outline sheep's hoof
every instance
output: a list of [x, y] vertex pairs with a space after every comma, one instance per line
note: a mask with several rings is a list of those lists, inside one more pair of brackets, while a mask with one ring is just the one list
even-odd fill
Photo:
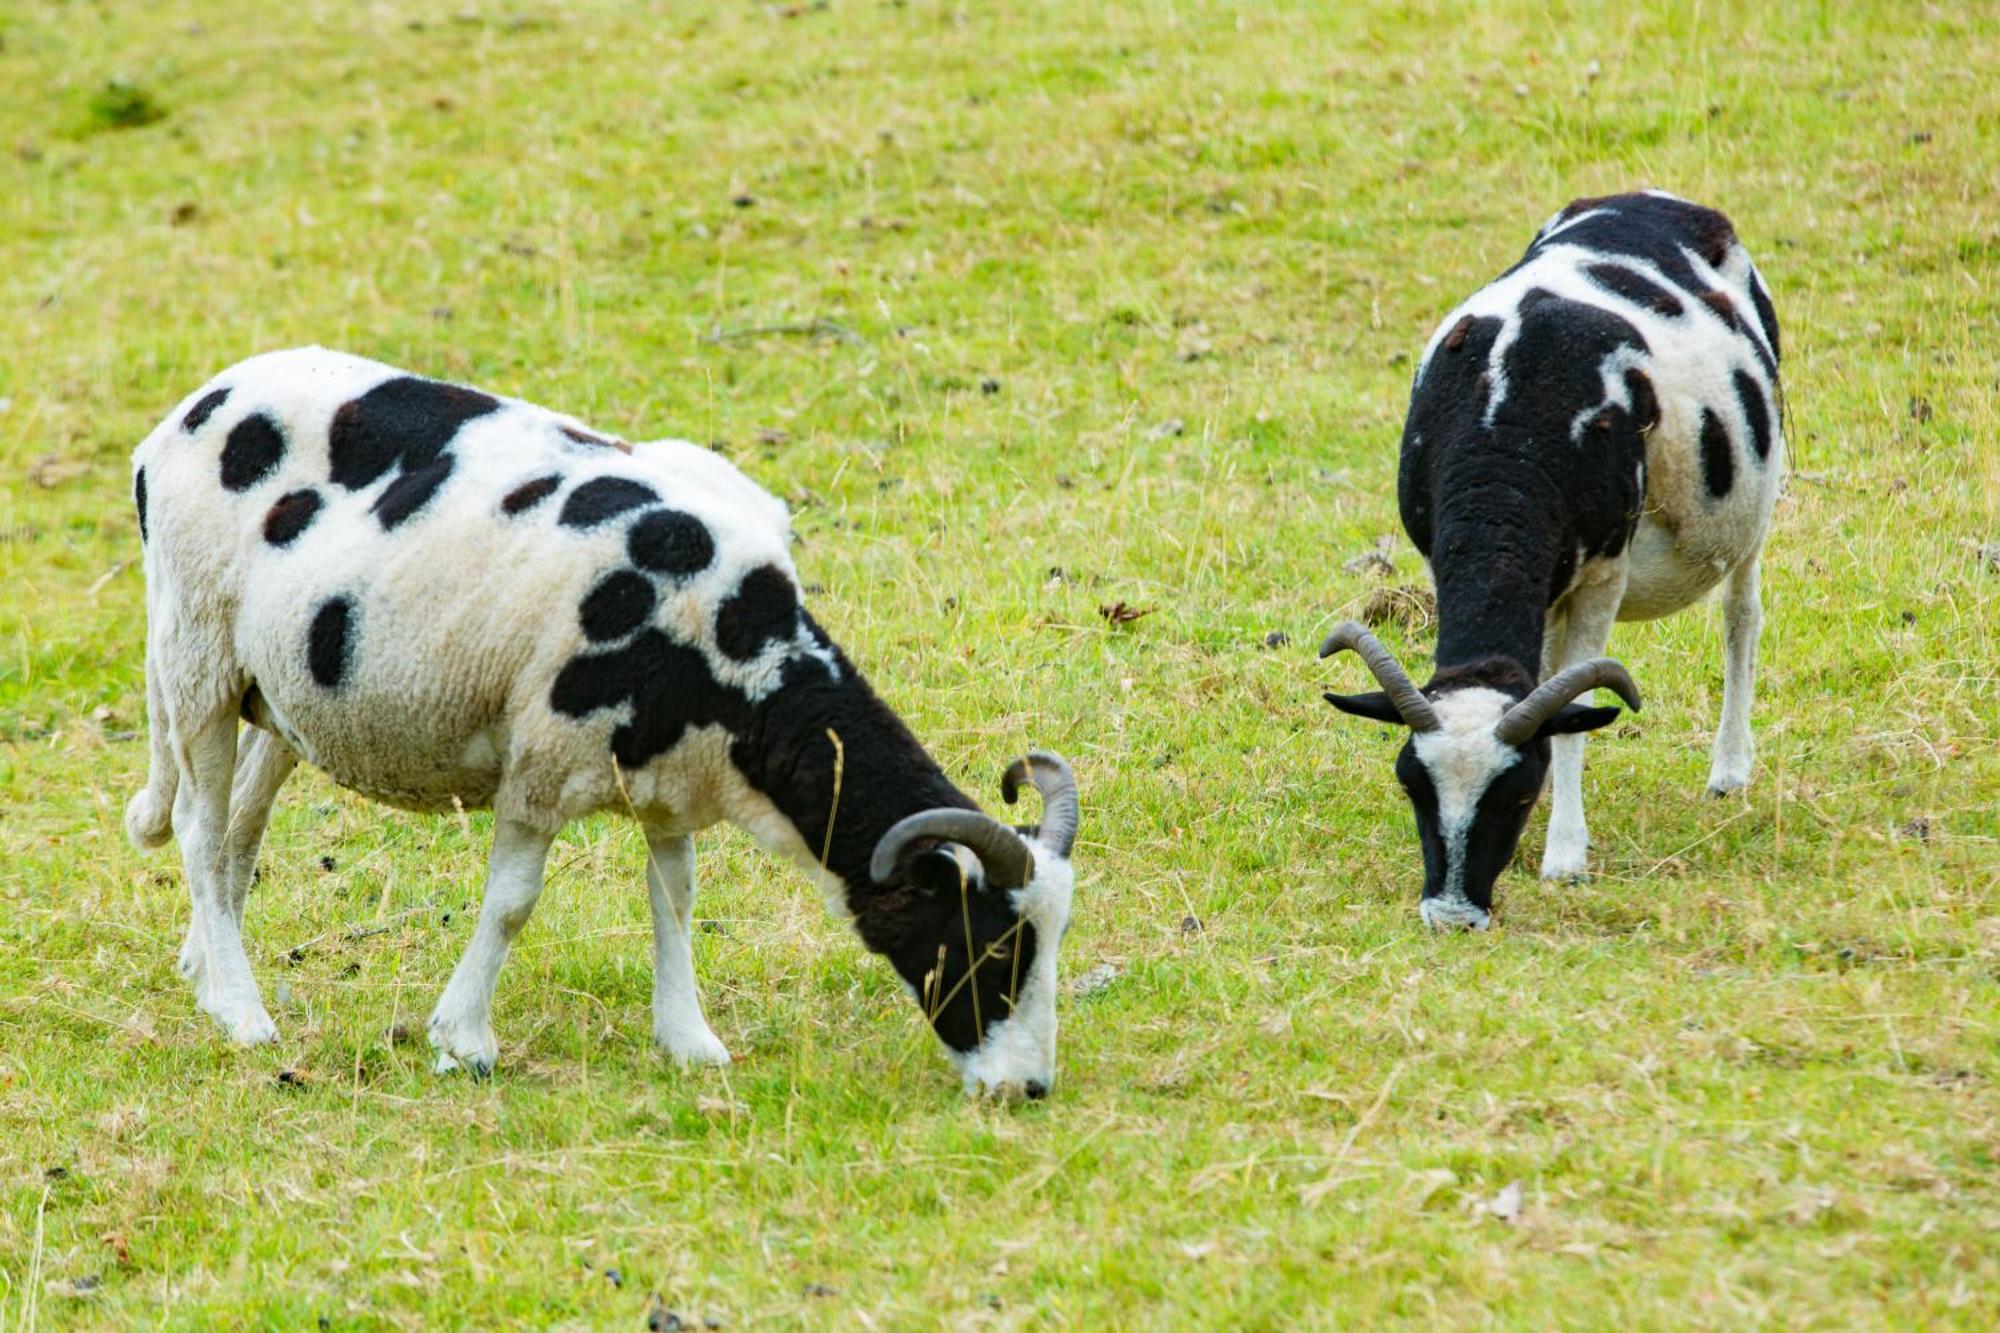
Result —
[[1586, 856], [1546, 855], [1540, 869], [1540, 878], [1545, 881], [1559, 883], [1580, 883], [1588, 880], [1590, 875]]
[[683, 1067], [726, 1066], [731, 1063], [731, 1056], [722, 1042], [706, 1026], [697, 1031], [666, 1032], [656, 1027], [654, 1035], [655, 1042], [675, 1063]]
[[273, 1019], [260, 1007], [229, 1026], [230, 1040], [240, 1047], [252, 1047], [275, 1042], [278, 1036], [278, 1031]]
[[429, 1025], [429, 1037], [437, 1053], [433, 1071], [441, 1075], [463, 1070], [476, 1081], [483, 1081], [490, 1077], [497, 1063], [497, 1042], [489, 1028], [469, 1035], [460, 1030], [465, 1026], [434, 1016]]
[[1722, 799], [1746, 789], [1749, 784], [1748, 776], [1728, 775], [1712, 775], [1706, 788], [1706, 795], [1711, 798]]
[[495, 1062], [482, 1057], [471, 1057], [462, 1062], [447, 1052], [439, 1051], [434, 1066], [434, 1073], [442, 1076], [464, 1071], [474, 1082], [484, 1082], [491, 1077]]

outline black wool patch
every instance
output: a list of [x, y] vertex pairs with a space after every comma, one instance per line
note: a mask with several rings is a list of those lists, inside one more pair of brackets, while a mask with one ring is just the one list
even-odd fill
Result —
[[651, 616], [658, 598], [650, 579], [629, 570], [621, 570], [611, 574], [598, 583], [585, 598], [580, 610], [580, 626], [589, 639], [602, 642], [620, 638], [636, 629]]
[[642, 483], [624, 477], [604, 476], [592, 479], [577, 487], [565, 502], [558, 521], [564, 525], [581, 528], [591, 527], [632, 509], [658, 503], [660, 498], [656, 491]]
[[454, 466], [454, 456], [447, 452], [437, 455], [414, 469], [406, 470], [386, 487], [371, 506], [385, 531], [391, 530], [423, 509], [450, 476]]
[[1671, 292], [1630, 267], [1609, 263], [1588, 265], [1586, 272], [1593, 281], [1606, 290], [1633, 303], [1669, 317], [1679, 317], [1686, 311], [1683, 302]]
[[1750, 287], [1755, 312], [1774, 360], [1780, 355], [1780, 337], [1774, 308], [1768, 294], [1761, 281], [1753, 274]]
[[230, 389], [226, 387], [211, 391], [196, 402], [185, 415], [182, 422], [182, 430], [191, 433], [198, 431], [206, 422], [214, 411], [222, 405], [230, 395]]
[[1733, 384], [1751, 433], [1752, 445], [1757, 458], [1761, 460], [1768, 457], [1771, 441], [1771, 423], [1769, 405], [1762, 390], [1753, 377], [1739, 368], [1733, 374]]
[[562, 478], [558, 475], [549, 475], [528, 481], [507, 494], [502, 501], [502, 511], [509, 515], [517, 515], [535, 507], [560, 487]]
[[351, 490], [370, 485], [399, 463], [406, 472], [421, 469], [444, 451], [465, 423], [499, 409], [499, 400], [470, 388], [404, 375], [385, 381], [335, 410], [329, 432], [331, 480]]
[[716, 643], [723, 653], [740, 662], [754, 659], [771, 640], [789, 640], [797, 633], [799, 606], [796, 589], [789, 578], [775, 566], [765, 565], [750, 571], [717, 612]]
[[631, 528], [627, 541], [629, 555], [636, 564], [653, 572], [685, 577], [708, 567], [714, 556], [714, 541], [707, 527], [692, 515], [674, 509], [662, 509], [645, 514]]
[[287, 493], [274, 503], [266, 515], [263, 526], [264, 539], [271, 545], [280, 548], [288, 546], [312, 524], [322, 506], [322, 499], [315, 490], [307, 489]]
[[246, 490], [263, 480], [277, 467], [285, 452], [286, 444], [282, 430], [272, 418], [262, 413], [253, 413], [237, 424], [230, 432], [221, 455], [220, 481], [227, 490], [238, 492]]
[[314, 681], [325, 689], [338, 688], [347, 670], [352, 656], [353, 614], [351, 602], [346, 597], [336, 596], [323, 603], [313, 617], [307, 642], [307, 664]]
[[609, 651], [582, 654], [572, 659], [558, 674], [551, 688], [550, 705], [556, 712], [579, 719], [629, 702], [632, 719], [614, 730], [611, 747], [620, 766], [638, 768], [672, 748], [688, 728], [719, 722], [733, 732], [741, 732], [749, 714], [745, 697], [714, 680], [700, 651], [673, 642], [657, 628], [648, 628], [623, 647]]
[[142, 543], [148, 539], [147, 495], [145, 471], [142, 466], [135, 472], [134, 485], [134, 500]]
[[1712, 410], [1704, 408], [1700, 441], [1702, 468], [1705, 486], [1711, 496], [1719, 499], [1727, 495], [1733, 486], [1734, 459], [1729, 434], [1720, 417]]
[[1630, 415], [1635, 429], [1643, 435], [1657, 426], [1660, 416], [1657, 395], [1651, 379], [1646, 373], [1636, 368], [1627, 368], [1624, 378], [1631, 404]]

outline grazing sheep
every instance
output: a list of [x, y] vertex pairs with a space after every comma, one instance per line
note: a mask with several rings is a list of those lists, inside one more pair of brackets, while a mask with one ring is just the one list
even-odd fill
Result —
[[1684, 607], [1726, 582], [1724, 699], [1708, 790], [1721, 795], [1747, 785], [1754, 759], [1749, 722], [1761, 611], [1757, 567], [1783, 471], [1777, 325], [1768, 291], [1723, 214], [1659, 192], [1577, 200], [1548, 221], [1518, 264], [1444, 317], [1417, 367], [1401, 450], [1399, 505], [1404, 526], [1433, 569], [1440, 621], [1433, 679], [1420, 691], [1372, 634], [1349, 621], [1327, 638], [1320, 656], [1355, 648], [1385, 688], [1379, 693], [1326, 697], [1342, 711], [1411, 728], [1395, 769], [1414, 806], [1426, 864], [1421, 913], [1430, 926], [1487, 926], [1494, 882], [1513, 851], [1553, 759], [1555, 795], [1541, 875], [1560, 879], [1584, 873], [1588, 842], [1580, 789], [1584, 733], [1610, 723], [1619, 710], [1573, 702], [1593, 687], [1611, 688], [1636, 711], [1641, 699], [1626, 669], [1601, 654], [1615, 620], [1653, 619]]
[[[1042, 793], [1044, 822], [1016, 830], [992, 820], [952, 783], [800, 604], [785, 507], [712, 452], [679, 441], [627, 446], [552, 412], [319, 348], [262, 355], [226, 371], [175, 410], [136, 450], [134, 490], [146, 555], [151, 776], [125, 816], [135, 845], [179, 839], [194, 911], [181, 961], [202, 1006], [241, 1044], [275, 1038], [240, 941], [245, 898], [272, 799], [301, 757], [352, 789], [407, 810], [494, 809], [495, 835], [480, 921], [429, 1023], [440, 1067], [490, 1072], [498, 1053], [489, 1010], [498, 969], [539, 896], [551, 840], [566, 822], [601, 809], [627, 811], [643, 826], [654, 931], [654, 1039], [681, 1062], [727, 1062], [699, 1007], [690, 951], [694, 832], [726, 819], [800, 865], [918, 997], [971, 1091], [1043, 1096], [1054, 1080], [1056, 952], [1068, 921], [1078, 804], [1067, 765], [1039, 751], [1007, 769], [1002, 793], [1012, 802], [1024, 777]], [[252, 725], [239, 752], [238, 717]]]

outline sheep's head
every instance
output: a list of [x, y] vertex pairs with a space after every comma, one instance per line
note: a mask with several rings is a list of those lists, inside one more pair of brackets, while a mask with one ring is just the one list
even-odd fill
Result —
[[891, 960], [948, 1048], [969, 1094], [1040, 1098], [1052, 1088], [1055, 1071], [1056, 955], [1068, 923], [1073, 882], [1070, 860], [1079, 818], [1076, 785], [1066, 762], [1051, 753], [1034, 752], [1005, 771], [1003, 796], [1012, 804], [1024, 780], [1032, 782], [1044, 801], [1041, 824], [1011, 828], [973, 809], [935, 809], [908, 816], [888, 830], [875, 848], [870, 871], [880, 891], [858, 915], [855, 922], [868, 946]]
[[1574, 703], [1578, 696], [1600, 686], [1612, 689], [1636, 711], [1641, 706], [1637, 688], [1621, 664], [1604, 657], [1566, 668], [1532, 689], [1524, 671], [1518, 681], [1439, 680], [1420, 690], [1384, 646], [1362, 626], [1350, 621], [1336, 628], [1321, 647], [1321, 658], [1349, 648], [1361, 656], [1384, 689], [1366, 694], [1324, 696], [1346, 713], [1409, 728], [1410, 736], [1396, 758], [1396, 776], [1412, 804], [1426, 868], [1419, 913], [1428, 927], [1484, 929], [1489, 923], [1495, 882], [1511, 857], [1542, 787], [1550, 760], [1550, 737], [1594, 730], [1617, 718], [1619, 709]]

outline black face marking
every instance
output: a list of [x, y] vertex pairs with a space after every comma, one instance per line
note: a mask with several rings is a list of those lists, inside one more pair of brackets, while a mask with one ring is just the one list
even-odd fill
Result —
[[1600, 263], [1587, 266], [1586, 271], [1592, 280], [1605, 289], [1637, 305], [1649, 308], [1662, 315], [1676, 317], [1684, 313], [1684, 305], [1673, 293], [1630, 267], [1612, 263]]
[[1719, 499], [1727, 495], [1733, 484], [1734, 459], [1729, 434], [1721, 418], [1712, 409], [1704, 408], [1700, 440], [1701, 462], [1705, 487], [1712, 497]]
[[620, 570], [609, 575], [599, 582], [585, 598], [580, 611], [581, 628], [589, 639], [602, 642], [620, 638], [637, 628], [651, 616], [658, 599], [651, 580], [629, 570]]
[[1518, 760], [1492, 777], [1485, 791], [1477, 797], [1471, 819], [1456, 849], [1447, 842], [1439, 796], [1429, 771], [1416, 754], [1413, 742], [1405, 742], [1394, 765], [1397, 778], [1409, 799], [1417, 828], [1424, 867], [1423, 899], [1446, 897], [1451, 886], [1454, 851], [1462, 858], [1456, 884], [1467, 900], [1483, 911], [1492, 911], [1494, 887], [1510, 861], [1542, 787], [1549, 756], [1548, 741], [1539, 738], [1522, 747]]
[[796, 589], [789, 578], [775, 566], [765, 565], [751, 571], [717, 612], [716, 645], [728, 656], [739, 661], [753, 660], [771, 640], [789, 640], [797, 633], [799, 609]]
[[307, 664], [314, 681], [324, 688], [333, 689], [339, 686], [348, 668], [352, 656], [353, 615], [351, 602], [346, 597], [336, 596], [322, 603], [313, 618], [309, 632], [307, 648]]
[[632, 560], [641, 567], [659, 573], [683, 577], [694, 574], [708, 567], [714, 556], [714, 542], [706, 525], [692, 515], [674, 509], [660, 509], [645, 514], [632, 526], [627, 539], [628, 552]]
[[643, 483], [622, 477], [604, 476], [586, 481], [572, 492], [564, 504], [558, 521], [564, 525], [579, 528], [589, 528], [635, 508], [660, 503], [658, 493]]
[[134, 500], [142, 543], [146, 541], [148, 536], [147, 495], [145, 471], [143, 467], [136, 470], [134, 480]]
[[523, 483], [502, 499], [502, 511], [509, 515], [517, 515], [538, 505], [560, 487], [562, 478], [558, 475], [548, 475]]
[[[876, 895], [854, 921], [866, 946], [887, 958], [916, 993], [940, 1039], [957, 1052], [969, 1052], [981, 1044], [983, 1027], [1010, 1016], [1020, 986], [1029, 977], [1038, 944], [1036, 930], [1015, 912], [1006, 894], [986, 887], [977, 873], [963, 879], [957, 857], [940, 848], [906, 857], [902, 883]], [[974, 953], [967, 953], [968, 933]]]
[[499, 409], [499, 401], [487, 395], [461, 386], [402, 375], [374, 387], [336, 410], [328, 433], [331, 480], [351, 490], [364, 489], [399, 464], [407, 472], [420, 470], [442, 454], [465, 423]]
[[449, 477], [454, 468], [454, 456], [447, 451], [414, 468], [406, 470], [386, 487], [371, 506], [385, 531], [393, 529], [423, 509]]
[[274, 503], [266, 515], [263, 527], [264, 540], [271, 545], [280, 548], [288, 546], [312, 524], [322, 506], [322, 499], [315, 490], [307, 489], [287, 493]]
[[230, 394], [230, 388], [224, 387], [212, 391], [201, 398], [189, 409], [182, 421], [182, 429], [189, 433], [197, 432], [206, 422], [212, 413], [223, 404]]
[[1768, 458], [1771, 440], [1771, 427], [1769, 407], [1761, 388], [1747, 372], [1739, 369], [1733, 373], [1733, 384], [1751, 434], [1752, 447], [1758, 460]]
[[229, 433], [221, 457], [221, 483], [227, 490], [240, 492], [248, 489], [264, 479], [277, 467], [285, 452], [285, 437], [277, 423], [265, 413], [253, 413], [238, 423]]

